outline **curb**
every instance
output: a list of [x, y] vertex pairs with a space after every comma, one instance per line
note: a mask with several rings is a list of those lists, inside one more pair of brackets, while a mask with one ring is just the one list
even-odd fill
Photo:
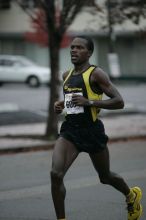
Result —
[[46, 145], [44, 144], [36, 146], [29, 146], [25, 147], [27, 146], [16, 147], [4, 149], [0, 149], [0, 155], [13, 154], [20, 153], [31, 152], [44, 151], [53, 149], [54, 145], [53, 142], [52, 144]]

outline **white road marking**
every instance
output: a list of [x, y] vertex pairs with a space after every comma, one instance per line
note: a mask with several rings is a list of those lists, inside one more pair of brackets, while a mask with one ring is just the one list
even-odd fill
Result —
[[0, 113], [5, 112], [13, 112], [21, 110], [20, 109], [18, 105], [13, 103], [1, 103], [0, 106]]

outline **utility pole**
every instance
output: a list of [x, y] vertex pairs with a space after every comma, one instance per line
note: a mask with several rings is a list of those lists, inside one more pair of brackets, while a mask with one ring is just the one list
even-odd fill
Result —
[[115, 38], [114, 36], [112, 23], [111, 8], [111, 0], [107, 0], [107, 4], [108, 18], [108, 30], [109, 28], [108, 35], [108, 39], [109, 53], [113, 53], [114, 51], [114, 44], [113, 46]]
[[115, 43], [115, 35], [113, 29], [113, 25], [111, 9], [111, 0], [107, 0], [107, 4], [108, 20], [108, 60], [110, 76], [116, 78], [120, 76], [121, 74], [119, 62], [119, 58], [117, 53], [115, 51], [115, 47], [114, 49]]

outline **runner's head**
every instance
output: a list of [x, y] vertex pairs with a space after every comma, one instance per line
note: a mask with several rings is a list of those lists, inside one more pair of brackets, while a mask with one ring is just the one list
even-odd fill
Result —
[[71, 60], [73, 64], [81, 64], [87, 61], [88, 61], [94, 50], [94, 45], [92, 40], [91, 39], [91, 38], [84, 36], [78, 36], [74, 38], [71, 44], [70, 50], [71, 56]]

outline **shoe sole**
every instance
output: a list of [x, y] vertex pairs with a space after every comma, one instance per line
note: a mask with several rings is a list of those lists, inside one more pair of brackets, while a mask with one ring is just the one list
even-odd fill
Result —
[[[140, 188], [138, 187], [134, 187], [133, 191], [139, 195], [139, 200], [138, 198], [137, 204], [138, 202], [139, 204], [142, 197], [142, 192]], [[133, 220], [140, 220], [140, 218], [142, 214], [142, 205], [140, 204], [140, 210], [139, 217]]]
[[140, 218], [142, 215], [142, 205], [140, 203], [140, 213], [138, 218], [132, 219], [135, 220], [140, 220]]

